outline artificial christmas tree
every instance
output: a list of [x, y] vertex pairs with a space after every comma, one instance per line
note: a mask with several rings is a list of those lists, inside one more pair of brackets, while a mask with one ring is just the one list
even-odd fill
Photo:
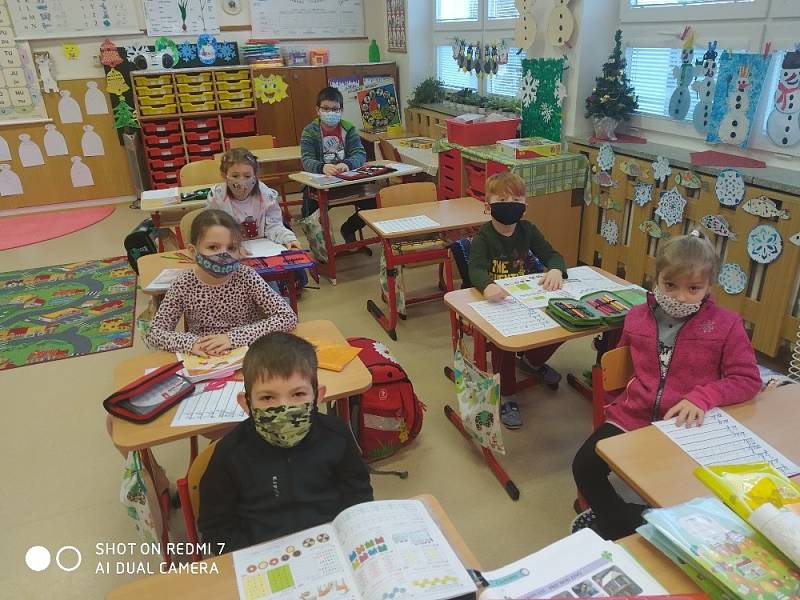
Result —
[[586, 118], [593, 118], [597, 137], [616, 140], [614, 131], [621, 120], [629, 120], [630, 116], [638, 107], [638, 102], [633, 89], [625, 74], [625, 60], [622, 54], [622, 30], [617, 30], [614, 37], [615, 41], [614, 49], [608, 59], [603, 66], [603, 75], [597, 78], [593, 91], [586, 99]]

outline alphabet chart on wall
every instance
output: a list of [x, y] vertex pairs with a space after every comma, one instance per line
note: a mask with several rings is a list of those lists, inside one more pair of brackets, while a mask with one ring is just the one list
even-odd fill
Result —
[[37, 39], [100, 36], [115, 34], [138, 34], [141, 30], [138, 21], [138, 11], [130, 0], [71, 0], [38, 0], [34, 2], [27, 0], [7, 0], [10, 13], [18, 39]]

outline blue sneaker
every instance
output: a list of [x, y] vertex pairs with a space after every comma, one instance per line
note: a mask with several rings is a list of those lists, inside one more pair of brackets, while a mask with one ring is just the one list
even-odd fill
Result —
[[509, 397], [501, 397], [500, 420], [504, 426], [509, 429], [519, 429], [522, 425], [522, 420], [518, 405], [513, 396]]
[[570, 533], [575, 533], [580, 530], [586, 528], [594, 529], [594, 526], [598, 518], [591, 508], [590, 508], [577, 515], [571, 524]]

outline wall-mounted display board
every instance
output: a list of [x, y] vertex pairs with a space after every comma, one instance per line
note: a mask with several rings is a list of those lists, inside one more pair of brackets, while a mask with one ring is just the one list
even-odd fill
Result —
[[250, 0], [253, 37], [271, 39], [312, 39], [365, 37], [364, 0], [349, 0], [345, 2], [341, 0]]

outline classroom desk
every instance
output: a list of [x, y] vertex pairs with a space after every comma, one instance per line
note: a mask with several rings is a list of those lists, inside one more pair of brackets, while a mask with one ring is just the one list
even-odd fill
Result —
[[[123, 452], [148, 449], [161, 444], [227, 429], [231, 424], [219, 424], [177, 427], [171, 427], [171, 422], [179, 407], [176, 406], [148, 424], [135, 424], [112, 416], [112, 441]], [[371, 387], [372, 379], [369, 372], [360, 360], [353, 360], [340, 372], [322, 370], [318, 372], [319, 384], [326, 386], [325, 402], [332, 402], [358, 395]], [[151, 352], [122, 362], [115, 367], [113, 384], [115, 389], [120, 389], [144, 374], [145, 369], [157, 367], [176, 360], [175, 354], [166, 352]], [[296, 335], [311, 337], [322, 342], [330, 342], [338, 344], [347, 344], [346, 339], [331, 321], [317, 320], [300, 323], [294, 331]], [[347, 402], [337, 403], [337, 411], [341, 415], [347, 415]]]
[[[218, 574], [204, 574], [192, 575], [188, 573], [159, 575], [153, 575], [119, 586], [107, 594], [106, 600], [141, 600], [149, 598], [191, 598], [195, 600], [230, 598], [237, 598], [237, 586], [231, 552], [221, 556], [207, 559], [203, 562], [216, 564], [219, 570]], [[427, 494], [415, 497], [424, 503], [434, 521], [440, 528], [463, 565], [468, 568], [481, 569], [477, 559], [460, 534], [444, 509], [434, 496]]]
[[[456, 199], [364, 210], [360, 211], [360, 215], [381, 239], [386, 260], [387, 278], [387, 301], [389, 308], [388, 319], [372, 300], [367, 300], [367, 309], [386, 331], [393, 340], [397, 339], [395, 330], [398, 318], [395, 284], [398, 266], [434, 261], [438, 261], [444, 264], [446, 292], [453, 289], [452, 266], [447, 245], [443, 242], [441, 247], [430, 248], [422, 250], [394, 253], [398, 242], [424, 239], [434, 236], [443, 236], [448, 233], [466, 230], [461, 237], [490, 220], [491, 216], [484, 213], [484, 204], [470, 197]], [[384, 232], [378, 224], [382, 221], [424, 215], [437, 222], [438, 226], [399, 232]], [[442, 292], [423, 297], [406, 299], [408, 305], [442, 297]]]
[[[141, 256], [137, 261], [137, 266], [139, 271], [138, 284], [143, 293], [153, 296], [158, 304], [167, 290], [146, 290], [147, 286], [165, 269], [188, 269], [192, 267], [195, 261], [184, 251], [174, 251]], [[290, 265], [286, 265], [285, 270], [269, 272], [259, 268], [258, 260], [243, 258], [243, 264], [251, 266], [267, 281], [285, 281], [288, 292], [290, 304], [295, 313], [299, 314], [298, 310], [296, 276], [297, 269]], [[309, 262], [314, 262], [309, 253], [304, 251]]]
[[[260, 165], [286, 161], [291, 161], [300, 160], [301, 156], [300, 146], [286, 146], [282, 147], [251, 149], [249, 150], [256, 158]], [[213, 156], [218, 162], [225, 153], [219, 153]]]
[[[422, 148], [405, 146], [400, 143], [405, 139], [426, 139], [417, 137], [415, 138], [408, 138], [387, 140], [397, 153], [403, 163], [419, 166], [424, 169], [424, 172], [432, 177], [436, 177], [438, 170], [438, 154], [434, 153], [432, 148]], [[432, 144], [434, 140], [427, 137]]]
[[[571, 331], [559, 326], [554, 328], [509, 337], [503, 336], [471, 307], [470, 303], [486, 299], [475, 287], [448, 292], [443, 298], [450, 311], [453, 349], [456, 349], [465, 327], [471, 329], [474, 343], [474, 363], [482, 372], [487, 370], [486, 352], [491, 349], [494, 364], [498, 364], [499, 356], [498, 350], [517, 353], [552, 344], [587, 336], [602, 334], [596, 346], [598, 357], [612, 345], [613, 341], [608, 334], [613, 330], [618, 330], [622, 325], [611, 327], [606, 325], [579, 331]], [[499, 463], [490, 449], [480, 446], [484, 461], [513, 500], [519, 500], [519, 490]], [[472, 435], [465, 429], [458, 413], [450, 405], [445, 405], [444, 410], [446, 416], [465, 438], [473, 444]], [[596, 267], [591, 267], [607, 278], [618, 283], [627, 284], [625, 280]], [[538, 383], [536, 378], [530, 377], [520, 382], [516, 382], [516, 390]], [[574, 376], [568, 375], [568, 381], [585, 395], [580, 383]], [[445, 374], [452, 379], [452, 370], [446, 367]]]
[[[140, 201], [139, 209], [149, 213], [154, 227], [158, 229], [173, 229], [180, 245], [184, 246], [179, 227], [180, 219], [190, 211], [207, 207], [208, 200], [195, 200], [169, 204], [154, 200], [145, 200]], [[213, 183], [179, 187], [179, 193], [185, 193], [205, 188], [212, 188], [217, 182]], [[160, 253], [164, 251], [163, 236], [159, 234], [158, 248]]]
[[[709, 495], [710, 491], [692, 474], [698, 465], [692, 458], [653, 425], [597, 442], [597, 452], [624, 481], [652, 506], [670, 506], [684, 502], [696, 497]], [[794, 462], [800, 463], [800, 437], [798, 437], [797, 424], [800, 417], [800, 385], [794, 384], [780, 387], [763, 393], [747, 403], [722, 408], [729, 414], [738, 420]], [[800, 484], [800, 476], [795, 476], [794, 480]]]
[[420, 167], [387, 161], [375, 161], [367, 164], [385, 165], [392, 166], [396, 171], [373, 177], [369, 177], [353, 181], [340, 180], [334, 183], [323, 184], [310, 173], [302, 172], [289, 175], [289, 178], [308, 187], [311, 194], [316, 197], [319, 206], [321, 226], [328, 256], [328, 262], [318, 266], [319, 271], [329, 278], [332, 284], [336, 285], [336, 255], [364, 248], [370, 244], [378, 242], [378, 238], [363, 239], [353, 242], [334, 245], [330, 229], [329, 208], [340, 205], [349, 204], [367, 198], [374, 197], [374, 193], [362, 194], [333, 199], [329, 199], [329, 195], [332, 190], [372, 183], [381, 184], [394, 177], [403, 177], [422, 172]]

